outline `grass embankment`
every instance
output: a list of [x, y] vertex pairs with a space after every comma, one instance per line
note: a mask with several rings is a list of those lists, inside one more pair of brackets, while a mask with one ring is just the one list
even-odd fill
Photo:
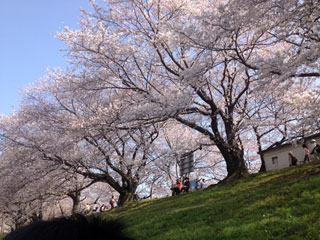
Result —
[[268, 239], [320, 239], [320, 161], [308, 164], [260, 174], [255, 174], [235, 182], [222, 184], [211, 188], [173, 197], [151, 200], [146, 200], [129, 204], [125, 206], [99, 215], [102, 218], [112, 218], [121, 219], [128, 226], [126, 230], [137, 240], [200, 240], [257, 239], [261, 240]]
[[246, 239], [320, 239], [320, 161], [308, 164], [260, 174], [255, 174], [235, 182], [222, 184], [211, 188], [173, 197], [137, 202], [99, 215], [103, 218], [118, 218], [127, 224], [129, 233], [138, 240], [170, 240], [177, 239], [181, 240]]

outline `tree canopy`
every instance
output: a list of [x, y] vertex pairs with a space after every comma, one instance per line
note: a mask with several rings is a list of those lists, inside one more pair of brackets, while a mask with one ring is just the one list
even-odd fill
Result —
[[[82, 12], [80, 29], [73, 30], [67, 27], [56, 36], [66, 43], [66, 60], [69, 64], [66, 69], [52, 68], [45, 77], [25, 90], [21, 106], [10, 116], [2, 116], [0, 124], [2, 160], [13, 161], [16, 165], [36, 163], [73, 172], [93, 181], [107, 183], [120, 195], [119, 204], [131, 201], [139, 185], [152, 186], [160, 179], [173, 183], [172, 177], [180, 177], [173, 173], [180, 153], [204, 147], [201, 154], [205, 166], [226, 168], [214, 173], [218, 180], [232, 180], [248, 174], [248, 161], [259, 158], [255, 152], [276, 141], [282, 141], [292, 135], [319, 130], [318, 104], [319, 100], [320, 52], [320, 1], [302, 0], [251, 1], [235, 0], [108, 0], [101, 3], [91, 2], [92, 10]], [[182, 136], [178, 141], [174, 140], [175, 135]]]

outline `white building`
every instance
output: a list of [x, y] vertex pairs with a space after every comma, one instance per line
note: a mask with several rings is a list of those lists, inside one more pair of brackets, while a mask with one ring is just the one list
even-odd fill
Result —
[[[320, 144], [320, 134], [315, 134], [296, 141], [283, 143], [283, 144], [272, 147], [260, 152], [264, 158], [267, 171], [284, 168], [289, 167], [289, 158], [288, 153], [291, 152], [298, 160], [298, 165], [303, 164], [304, 156], [304, 150], [302, 146], [304, 144], [306, 144], [308, 148], [312, 151], [316, 144]], [[310, 154], [311, 161], [315, 159], [315, 155]]]

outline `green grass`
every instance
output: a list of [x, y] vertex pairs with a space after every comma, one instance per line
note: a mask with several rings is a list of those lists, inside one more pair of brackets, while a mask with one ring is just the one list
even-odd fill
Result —
[[181, 239], [185, 240], [230, 239], [234, 240], [239, 239], [320, 239], [320, 162], [315, 162], [310, 164], [259, 174], [251, 175], [247, 178], [191, 193], [178, 196], [152, 200], [147, 200], [130, 204], [107, 213], [99, 214], [103, 218], [118, 218], [127, 224], [127, 231], [135, 238], [141, 240], [145, 239], [152, 240], [166, 240]]
[[252, 239], [262, 240], [271, 239], [287, 239], [295, 240], [320, 239], [320, 162], [314, 162], [309, 164], [258, 174], [254, 174], [234, 182], [221, 184], [207, 189], [172, 197], [135, 202], [108, 212], [99, 214], [101, 218], [112, 218], [119, 219], [127, 225], [126, 231], [137, 240], [172, 240], [176, 239], [183, 240], [222, 240], [229, 239], [236, 240], [241, 239], [245, 240]]

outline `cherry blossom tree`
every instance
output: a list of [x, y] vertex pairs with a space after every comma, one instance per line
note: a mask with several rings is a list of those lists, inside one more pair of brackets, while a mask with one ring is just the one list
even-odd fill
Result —
[[[214, 182], [218, 182], [224, 179], [226, 175], [225, 165], [221, 154], [216, 147], [212, 143], [209, 138], [204, 138], [203, 135], [189, 127], [182, 124], [175, 120], [168, 120], [160, 130], [158, 139], [155, 144], [154, 152], [157, 156], [157, 161], [154, 161], [150, 170], [149, 177], [146, 184], [151, 193], [152, 186], [154, 186], [156, 196], [169, 195], [171, 194], [170, 188], [175, 184], [177, 179], [181, 179], [185, 176], [189, 176], [191, 181], [197, 178], [211, 178]], [[189, 174], [181, 176], [180, 171], [181, 157], [189, 153], [194, 153], [194, 160], [193, 171]], [[151, 194], [145, 193], [143, 195], [149, 195]]]
[[184, 33], [186, 27], [192, 27], [185, 22], [198, 22], [197, 17], [201, 11], [210, 7], [219, 15], [219, 6], [211, 5], [210, 1], [202, 1], [200, 5], [193, 1], [111, 1], [103, 8], [92, 2], [94, 13], [90, 14], [83, 12], [82, 26], [78, 32], [67, 29], [58, 36], [69, 45], [68, 55], [70, 62], [75, 66], [82, 66], [86, 69], [78, 75], [83, 85], [87, 87], [121, 89], [127, 91], [134, 91], [135, 95], [134, 102], [136, 106], [126, 121], [144, 120], [144, 124], [156, 121], [163, 121], [169, 118], [173, 118], [211, 139], [212, 143], [216, 145], [227, 163], [228, 178], [235, 178], [248, 174], [243, 158], [243, 153], [239, 141], [239, 133], [248, 98], [250, 94], [250, 83], [254, 80], [249, 72], [241, 64], [234, 60], [234, 53], [226, 50], [231, 46], [237, 44], [236, 40], [245, 38], [247, 31], [240, 37], [238, 32], [222, 34], [223, 27], [219, 27], [212, 38], [224, 48], [219, 50], [214, 48], [204, 49], [200, 47], [201, 39], [194, 45], [192, 36], [186, 35], [191, 32], [200, 38], [201, 33], [197, 33], [194, 28]]
[[[299, 94], [298, 83], [314, 82], [319, 75], [319, 1], [281, 0], [274, 1], [198, 0], [108, 0], [100, 5], [91, 0], [92, 12], [83, 11], [79, 30], [66, 29], [57, 36], [67, 44], [66, 54], [69, 67], [63, 70], [52, 69], [43, 80], [26, 91], [24, 100], [19, 110], [9, 117], [2, 117], [0, 125], [1, 134], [10, 148], [4, 148], [5, 151], [13, 151], [29, 157], [24, 163], [41, 160], [61, 167], [97, 182], [107, 182], [119, 195], [119, 204], [132, 200], [139, 184], [147, 182], [151, 190], [162, 177], [154, 173], [161, 168], [167, 175], [166, 183], [172, 181], [174, 168], [181, 150], [196, 149], [204, 142], [174, 143], [173, 137], [160, 132], [166, 122], [173, 120], [185, 126], [199, 138], [205, 139], [206, 148], [203, 157], [211, 153], [217, 154], [211, 163], [212, 169], [224, 158], [227, 175], [219, 170], [218, 180], [239, 178], [248, 174], [247, 157], [252, 155], [251, 139], [254, 134], [257, 139], [256, 148], [260, 150], [266, 142], [277, 138], [278, 132], [283, 138], [299, 124], [301, 130], [317, 119], [318, 90], [312, 91], [299, 87], [303, 94]], [[199, 168], [206, 168], [206, 164], [198, 163]], [[166, 143], [164, 148], [159, 147], [160, 143]], [[305, 102], [302, 109], [300, 102]]]
[[[25, 99], [19, 111], [9, 117], [3, 117], [1, 124], [3, 138], [21, 152], [36, 159], [62, 166], [70, 171], [91, 179], [95, 182], [106, 182], [119, 193], [119, 204], [133, 200], [133, 196], [149, 162], [152, 161], [151, 146], [158, 136], [158, 124], [154, 124], [147, 126], [127, 125], [122, 116], [131, 105], [118, 101], [120, 97], [118, 92], [88, 91], [76, 85], [79, 88], [73, 88], [68, 80], [57, 78], [61, 75], [52, 75], [37, 85], [33, 86], [26, 90]], [[124, 100], [132, 96], [122, 95]]]
[[[250, 69], [256, 72], [259, 80], [266, 80], [266, 78], [276, 77], [280, 81], [289, 80], [295, 77], [319, 77], [319, 26], [319, 1], [298, 0], [256, 1], [257, 0], [243, 1], [230, 0], [228, 1], [220, 2], [219, 10], [221, 13], [220, 18], [210, 17], [211, 10], [208, 10], [200, 14], [200, 18], [208, 26], [204, 29], [216, 31], [215, 26], [221, 26], [226, 31], [231, 32], [239, 32], [248, 31], [249, 42], [244, 42], [244, 39], [238, 37], [237, 44], [229, 50], [235, 51], [237, 60]], [[213, 45], [211, 41], [204, 40], [202, 44], [207, 48]], [[198, 32], [205, 31], [199, 28]], [[214, 46], [220, 48], [216, 43]], [[209, 20], [204, 19], [210, 16]], [[256, 55], [248, 58], [249, 55]]]
[[[1, 195], [0, 202], [2, 207], [1, 212], [7, 223], [14, 229], [29, 221], [34, 221], [47, 219], [57, 203], [69, 196], [72, 200], [72, 205], [69, 212], [75, 212], [79, 211], [79, 200], [81, 191], [91, 185], [93, 182], [87, 179], [82, 178], [73, 172], [68, 171], [63, 166], [50, 162], [40, 161], [31, 155], [27, 155], [28, 151], [21, 151], [17, 146], [17, 140], [13, 145], [12, 141], [2, 137], [0, 143], [1, 147], [0, 166], [0, 174], [1, 178], [0, 191]], [[55, 217], [60, 216], [55, 214]]]

